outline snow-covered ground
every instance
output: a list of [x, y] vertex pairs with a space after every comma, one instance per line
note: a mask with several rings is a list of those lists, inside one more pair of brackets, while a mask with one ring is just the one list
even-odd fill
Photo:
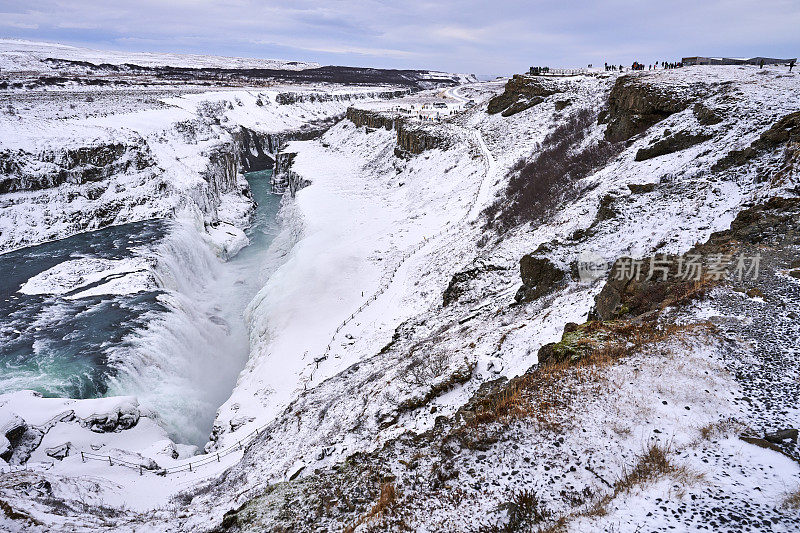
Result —
[[90, 49], [57, 43], [31, 41], [15, 39], [0, 39], [0, 69], [7, 71], [36, 71], [47, 70], [58, 71], [57, 65], [48, 65], [44, 60], [51, 58], [90, 62], [96, 64], [122, 65], [127, 63], [142, 66], [161, 66], [203, 68], [252, 68], [298, 70], [319, 67], [317, 63], [270, 59], [246, 58], [180, 54], [123, 52]]
[[[191, 530], [215, 528], [225, 512], [246, 505], [253, 528], [271, 528], [315, 506], [305, 488], [342, 473], [336, 465], [359, 451], [373, 456], [410, 495], [437, 474], [448, 492], [446, 458], [459, 453], [461, 494], [450, 499], [419, 498], [407, 523], [420, 530], [461, 529], [505, 516], [498, 508], [511, 491], [529, 487], [559, 514], [571, 512], [559, 494], [601, 494], [653, 440], [674, 452], [686, 472], [700, 472], [689, 481], [664, 479], [614, 496], [604, 515], [576, 514], [568, 524], [575, 531], [670, 527], [678, 523], [673, 506], [699, 506], [710, 512], [716, 497], [731, 497], [740, 510], [748, 500], [780, 528], [792, 521], [768, 506], [798, 486], [800, 467], [784, 455], [740, 441], [731, 429], [712, 440], [700, 436], [700, 428], [731, 418], [747, 421], [747, 410], [731, 400], [743, 393], [726, 363], [726, 348], [701, 337], [669, 348], [673, 358], [641, 352], [608, 369], [601, 392], [576, 378], [572, 425], [559, 436], [522, 422], [477, 454], [434, 442], [439, 430], [459, 424], [454, 415], [487, 381], [524, 375], [536, 362], [540, 346], [560, 339], [566, 322], [584, 323], [603, 282], [586, 285], [571, 279], [547, 297], [516, 305], [520, 257], [537, 249], [565, 271], [582, 251], [608, 258], [682, 252], [728, 226], [742, 207], [773, 195], [796, 196], [794, 178], [774, 183], [757, 178], [757, 164], [740, 173], [717, 174], [708, 170], [730, 150], [746, 148], [781, 117], [797, 111], [798, 76], [767, 67], [700, 67], [635, 74], [641, 82], [678, 96], [697, 99], [724, 117], [717, 125], [701, 125], [691, 104], [623, 144], [609, 161], [576, 184], [576, 198], [543, 220], [494, 236], [479, 215], [505, 187], [511, 166], [541, 150], [544, 137], [580, 108], [596, 113], [605, 105], [616, 75], [582, 76], [565, 81], [560, 92], [510, 117], [486, 114], [486, 101], [503, 89], [499, 83], [473, 84], [456, 90], [411, 97], [401, 105], [443, 100], [458, 112], [440, 121], [418, 121], [451, 140], [448, 147], [413, 155], [396, 153], [396, 133], [384, 129], [370, 130], [342, 120], [316, 140], [292, 142], [285, 150], [297, 154], [290, 170], [311, 184], [281, 203], [279, 231], [261, 265], [265, 283], [248, 307], [249, 357], [229, 398], [218, 409], [204, 467], [161, 476], [94, 461], [81, 462], [79, 454], [52, 461], [35, 454], [29, 472], [15, 472], [0, 489], [12, 506], [60, 528], [67, 523], [49, 512], [45, 498], [13, 490], [14, 484], [49, 481], [57, 499], [69, 502], [74, 527], [91, 529], [101, 523], [126, 529]], [[338, 114], [351, 104], [392, 115], [394, 103], [336, 100], [277, 105], [274, 93], [262, 90], [177, 95], [164, 100], [164, 107], [59, 124], [60, 139], [89, 138], [88, 130], [143, 139], [161, 171], [171, 193], [145, 206], [149, 217], [190, 204], [199, 224], [226, 221], [241, 229], [248, 205], [234, 186], [219, 196], [207, 193], [204, 153], [236, 124], [264, 132], [298, 128], [305, 122]], [[154, 432], [124, 448], [165, 468], [188, 464], [192, 449], [169, 446], [145, 411], [134, 428], [100, 435], [95, 442], [113, 451], [132, 430]], [[58, 235], [39, 235], [23, 216], [39, 198], [60, 199], [45, 192], [12, 193], [4, 235], [8, 248]], [[34, 131], [55, 127], [43, 117], [3, 117], [10, 149], [43, 152]], [[637, 152], [664, 137], [666, 130], [710, 133], [708, 140], [668, 155], [636, 162]], [[64, 402], [18, 393], [1, 400], [8, 425], [15, 409], [67, 410]], [[41, 290], [57, 279], [74, 286], [76, 273], [63, 267], [41, 274], [26, 290]], [[75, 503], [91, 496], [91, 503], [128, 508], [116, 518], [93, 515]], [[464, 292], [445, 306], [442, 295], [458, 273], [467, 273]], [[316, 526], [337, 530], [357, 517], [346, 509], [341, 520], [323, 512]], [[90, 444], [77, 410], [73, 424], [77, 449]], [[281, 494], [300, 495], [285, 514], [275, 513]], [[134, 400], [103, 406], [103, 412], [135, 412]], [[601, 139], [606, 127], [593, 121], [584, 143]], [[45, 435], [51, 449], [67, 438], [52, 430]], [[690, 310], [688, 320], [708, 317], [708, 308]], [[598, 217], [601, 206], [611, 202], [613, 217]], [[219, 245], [222, 256], [239, 246]], [[795, 413], [787, 416], [787, 424], [799, 424]], [[104, 272], [125, 266], [102, 264]], [[653, 185], [642, 194], [636, 185]], [[167, 499], [185, 489], [187, 496]]]

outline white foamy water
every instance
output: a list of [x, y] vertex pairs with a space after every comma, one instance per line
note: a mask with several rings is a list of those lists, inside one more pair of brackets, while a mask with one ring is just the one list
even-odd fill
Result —
[[275, 220], [280, 198], [269, 193], [269, 172], [264, 172], [250, 178], [254, 197], [259, 203], [252, 227], [247, 231], [251, 243], [235, 257], [227, 262], [215, 255], [191, 220], [176, 221], [156, 250], [155, 275], [165, 293], [157, 297], [169, 311], [154, 314], [146, 327], [128, 336], [122, 346], [112, 351], [110, 363], [118, 372], [110, 379], [108, 395], [136, 395], [143, 407], [151, 409], [176, 441], [201, 445], [206, 442], [218, 407], [227, 399], [249, 355], [249, 334], [244, 310], [262, 285], [260, 278], [261, 267], [277, 228]]

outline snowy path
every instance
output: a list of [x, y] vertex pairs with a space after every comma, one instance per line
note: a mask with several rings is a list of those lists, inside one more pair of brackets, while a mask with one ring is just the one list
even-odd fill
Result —
[[465, 103], [470, 100], [460, 95], [459, 91], [463, 86], [457, 86], [455, 87], [451, 87], [444, 91], [445, 97], [451, 98], [456, 100], [460, 103]]

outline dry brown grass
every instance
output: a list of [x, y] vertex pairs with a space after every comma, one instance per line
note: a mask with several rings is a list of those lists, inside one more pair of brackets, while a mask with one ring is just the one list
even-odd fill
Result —
[[[579, 353], [577, 358], [568, 357], [542, 364], [527, 374], [511, 380], [497, 391], [486, 396], [476, 404], [472, 416], [467, 416], [465, 425], [454, 432], [469, 447], [491, 445], [513, 420], [525, 420], [537, 424], [539, 430], [560, 432], [574, 420], [574, 404], [585, 397], [609, 393], [611, 385], [608, 369], [627, 356], [643, 353], [656, 357], [668, 357], [680, 346], [689, 346], [698, 339], [715, 333], [716, 328], [708, 322], [679, 325], [675, 324], [659, 324], [654, 321], [637, 322], [627, 321], [596, 321], [587, 323], [574, 330], [578, 334], [561, 340], [569, 343], [570, 353]], [[608, 504], [615, 498], [644, 484], [669, 476], [681, 487], [688, 486], [700, 477], [672, 461], [670, 448], [652, 444], [645, 449], [611, 486], [611, 492], [586, 503], [581, 509], [555, 519], [541, 531], [552, 532], [563, 531], [571, 519], [579, 517], [600, 517], [608, 514]], [[725, 420], [705, 429], [707, 435], [725, 430]], [[692, 290], [703, 290], [703, 286], [699, 285]], [[623, 434], [627, 428], [619, 428]]]
[[367, 515], [367, 519], [379, 518], [391, 510], [391, 509], [396, 502], [397, 498], [395, 487], [392, 483], [386, 483], [381, 486], [379, 497], [376, 503]]
[[637, 459], [636, 463], [629, 469], [625, 468], [622, 475], [614, 484], [614, 497], [620, 494], [629, 492], [634, 488], [663, 477], [668, 474], [680, 480], [688, 483], [694, 476], [684, 467], [677, 467], [670, 459], [670, 450], [653, 442]]
[[[608, 369], [622, 358], [648, 350], [661, 356], [669, 356], [677, 345], [689, 345], [694, 339], [715, 333], [716, 328], [708, 322], [680, 325], [673, 324], [659, 325], [654, 322], [635, 323], [628, 321], [597, 322], [581, 325], [580, 338], [573, 344], [582, 355], [577, 361], [569, 359], [541, 365], [533, 371], [511, 381], [498, 392], [485, 398], [477, 405], [473, 416], [461, 430], [479, 442], [478, 435], [488, 427], [502, 427], [516, 419], [533, 420], [542, 429], [558, 432], [571, 422], [573, 400], [585, 398], [587, 394], [609, 392]], [[644, 484], [669, 476], [681, 487], [688, 486], [700, 477], [684, 467], [674, 464], [670, 458], [671, 452], [668, 447], [650, 444], [612, 485], [612, 491], [574, 513], [562, 516], [540, 531], [553, 532], [564, 531], [569, 521], [579, 516], [600, 517], [607, 514], [609, 503], [615, 498]], [[720, 421], [705, 428], [707, 436], [733, 426], [734, 421]]]
[[714, 332], [714, 326], [708, 322], [680, 325], [657, 326], [654, 322], [633, 323], [629, 322], [609, 322], [595, 321], [583, 326], [583, 337], [576, 342], [576, 346], [583, 354], [577, 362], [561, 361], [541, 365], [532, 372], [510, 381], [501, 391], [486, 398], [476, 406], [475, 414], [466, 427], [475, 428], [482, 425], [522, 418], [533, 419], [543, 428], [559, 431], [565, 421], [560, 415], [568, 412], [569, 405], [579, 394], [585, 395], [587, 386], [596, 388], [598, 392], [607, 384], [605, 377], [607, 367], [617, 363], [621, 358], [641, 351], [652, 345], [666, 341], [687, 342], [690, 336]]
[[568, 521], [567, 517], [562, 516], [554, 522], [542, 528], [538, 529], [538, 533], [565, 533], [568, 531], [567, 526]]
[[358, 526], [369, 522], [378, 520], [391, 513], [397, 503], [398, 494], [393, 483], [384, 483], [381, 486], [377, 501], [370, 510], [353, 524], [344, 528], [344, 533], [353, 533]]
[[570, 520], [581, 517], [599, 518], [608, 515], [608, 506], [613, 500], [621, 495], [633, 492], [637, 488], [668, 476], [672, 479], [681, 487], [685, 487], [703, 477], [683, 466], [676, 465], [670, 457], [672, 453], [669, 447], [663, 446], [652, 442], [636, 459], [631, 467], [624, 468], [621, 475], [614, 483], [611, 492], [599, 498], [586, 508], [560, 517], [558, 521], [539, 533], [566, 531], [566, 526]]
[[676, 289], [677, 291], [671, 300], [665, 301], [663, 307], [672, 306], [679, 306], [702, 298], [712, 289], [722, 284], [722, 280], [715, 279], [708, 276], [704, 276], [699, 280], [691, 281], [681, 285]]
[[793, 510], [800, 510], [800, 487], [799, 487], [787, 495], [784, 499], [782, 506], [783, 508]]
[[741, 432], [745, 426], [740, 422], [732, 418], [725, 418], [705, 425], [699, 428], [700, 435], [703, 440], [712, 440]]

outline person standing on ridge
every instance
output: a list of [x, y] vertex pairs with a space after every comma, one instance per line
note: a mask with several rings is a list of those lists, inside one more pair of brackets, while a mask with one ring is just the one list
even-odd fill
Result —
[[764, 61], [762, 58], [759, 63], [759, 68], [762, 69], [764, 65]]
[[795, 64], [795, 60], [791, 60], [789, 64], [789, 72], [791, 73], [792, 70]]

